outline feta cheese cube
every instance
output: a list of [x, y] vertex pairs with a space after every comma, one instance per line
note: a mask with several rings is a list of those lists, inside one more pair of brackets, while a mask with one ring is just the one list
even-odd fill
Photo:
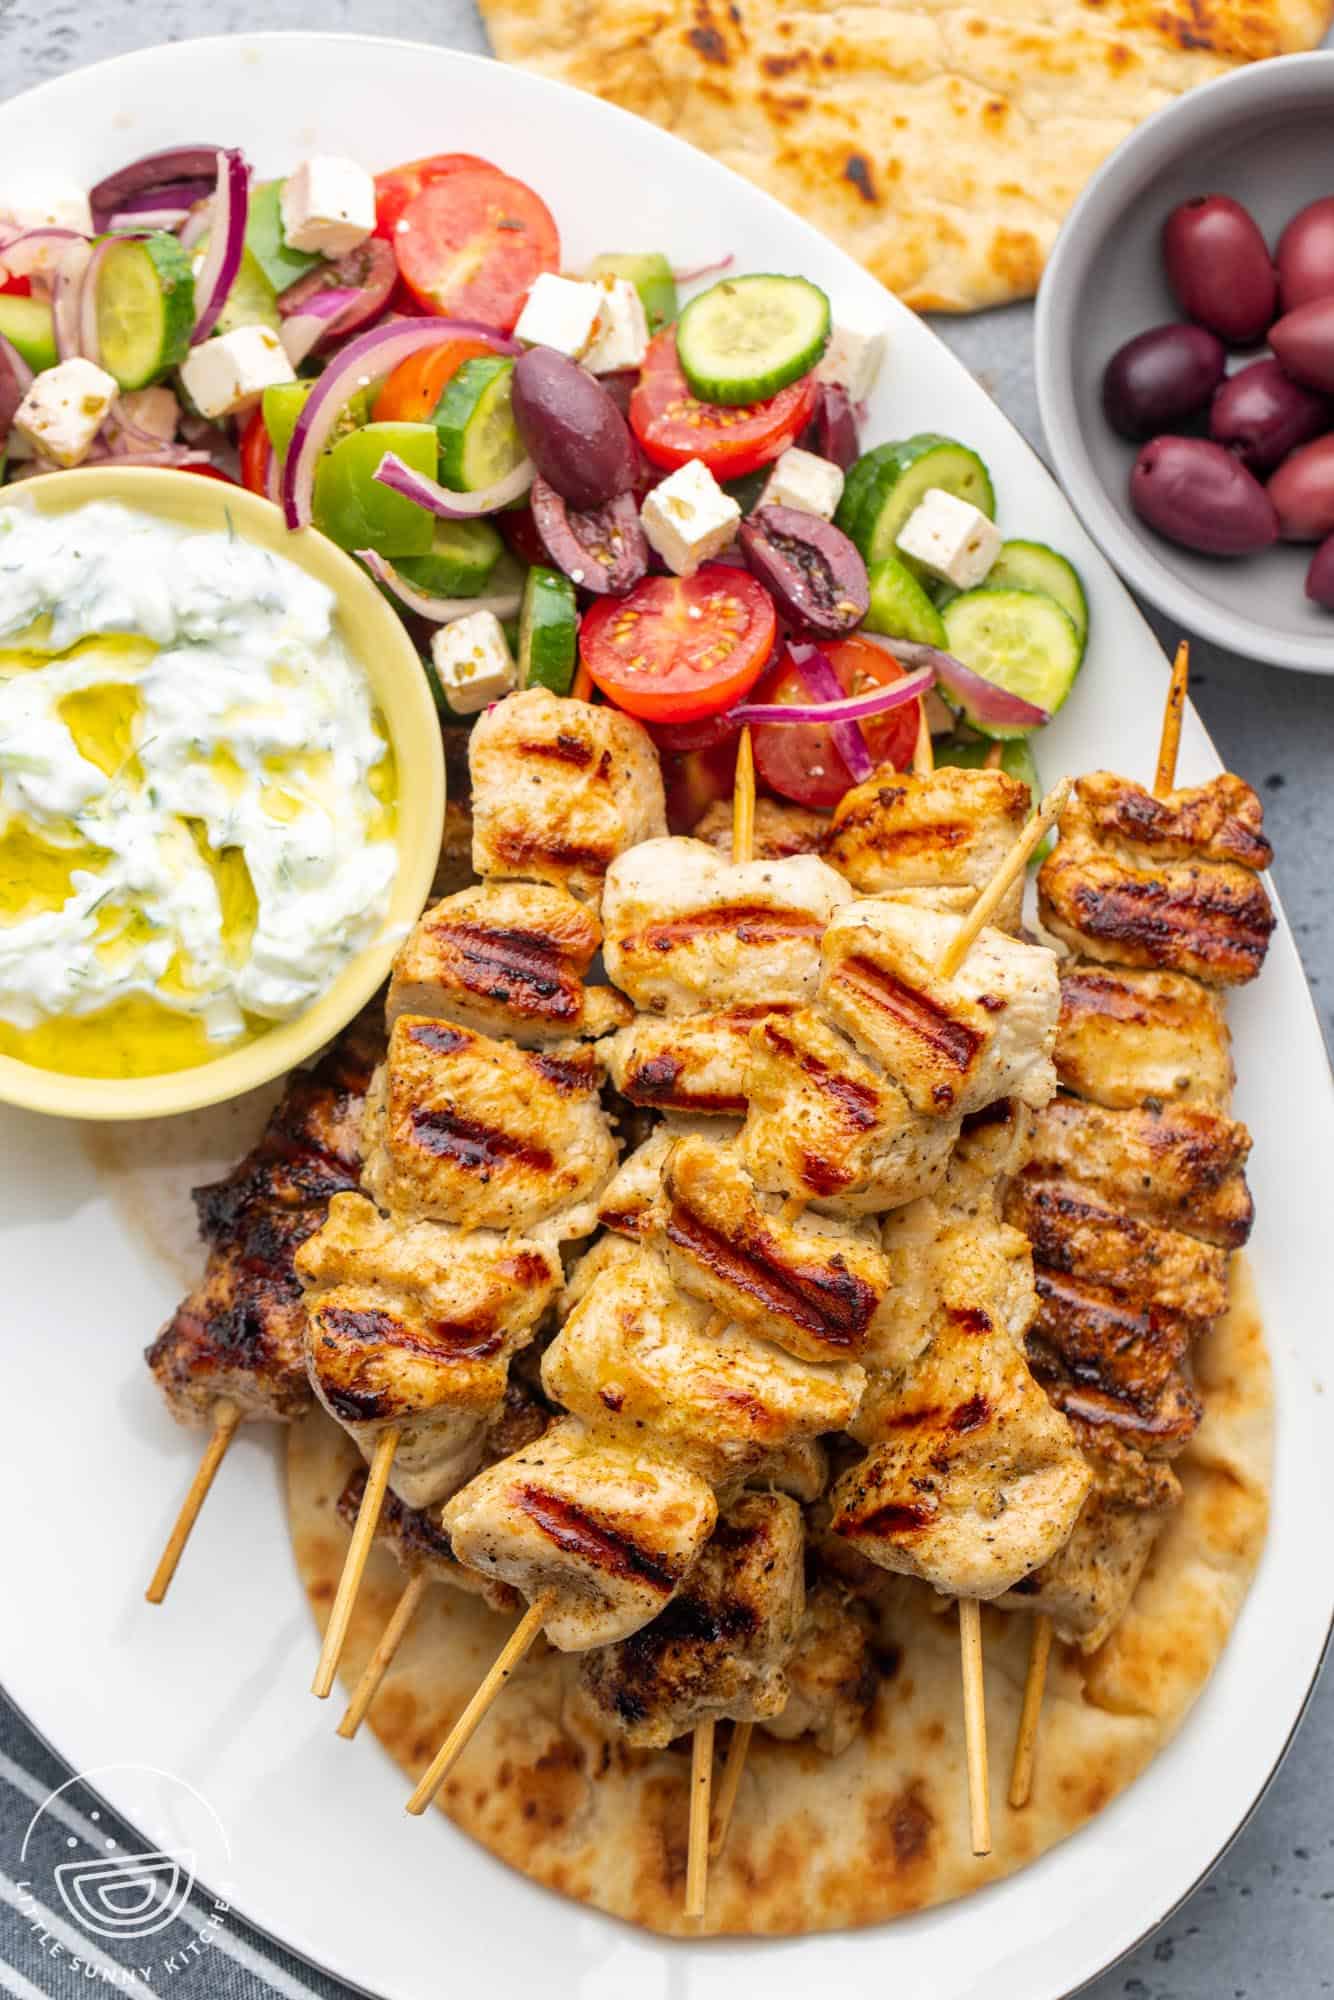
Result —
[[277, 334], [267, 327], [252, 324], [206, 340], [194, 347], [180, 368], [180, 382], [199, 415], [211, 421], [253, 406], [266, 387], [295, 381], [295, 373]]
[[793, 447], [783, 452], [776, 461], [761, 495], [760, 504], [782, 506], [812, 513], [825, 520], [832, 520], [842, 495], [845, 477], [838, 466], [815, 454]]
[[599, 331], [606, 294], [600, 285], [544, 272], [535, 279], [514, 330], [516, 337], [532, 345], [546, 345], [576, 360], [587, 352]]
[[842, 387], [853, 404], [860, 403], [869, 396], [878, 375], [885, 348], [884, 333], [863, 334], [835, 325], [826, 349], [814, 372], [817, 380]]
[[439, 628], [431, 642], [432, 659], [439, 684], [453, 711], [462, 714], [475, 714], [517, 687], [517, 671], [502, 626], [493, 612], [478, 610]]
[[371, 175], [357, 162], [333, 156], [318, 156], [302, 162], [283, 184], [280, 201], [283, 236], [289, 248], [337, 259], [367, 240], [375, 228], [375, 187]]
[[700, 460], [690, 460], [649, 493], [641, 507], [641, 522], [648, 542], [677, 575], [692, 576], [702, 563], [722, 552], [733, 541], [742, 511], [735, 500], [724, 492]]
[[63, 468], [70, 468], [82, 463], [107, 416], [119, 389], [114, 377], [85, 358], [73, 357], [35, 376], [12, 419], [12, 428], [40, 456]]
[[981, 583], [995, 562], [1003, 540], [995, 524], [976, 507], [941, 489], [930, 487], [896, 538], [898, 550], [918, 561], [934, 575], [965, 591]]
[[[42, 176], [15, 179], [7, 175], [0, 197], [0, 217], [22, 230], [49, 228], [69, 229], [86, 236], [93, 235], [93, 222], [87, 192], [71, 180]], [[65, 246], [58, 242], [42, 248], [31, 268], [44, 273], [53, 269]]]
[[626, 279], [604, 278], [596, 281], [603, 294], [597, 333], [584, 358], [586, 367], [595, 375], [639, 368], [646, 355], [649, 337], [646, 313], [637, 289]]

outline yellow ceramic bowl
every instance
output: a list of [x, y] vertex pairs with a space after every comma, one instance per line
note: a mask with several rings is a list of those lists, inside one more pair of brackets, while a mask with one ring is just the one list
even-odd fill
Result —
[[397, 617], [356, 562], [315, 529], [290, 533], [277, 507], [243, 489], [178, 470], [100, 466], [47, 475], [13, 490], [13, 497], [51, 514], [99, 500], [111, 500], [202, 531], [233, 531], [295, 563], [334, 592], [343, 641], [368, 676], [396, 758], [399, 865], [381, 938], [350, 962], [325, 994], [309, 1010], [210, 1062], [159, 1076], [121, 1080], [75, 1077], [0, 1056], [0, 1099], [34, 1111], [78, 1119], [124, 1120], [177, 1114], [235, 1097], [295, 1067], [338, 1033], [368, 1001], [387, 974], [398, 943], [424, 907], [438, 858], [445, 799], [444, 759], [439, 725], [422, 666]]

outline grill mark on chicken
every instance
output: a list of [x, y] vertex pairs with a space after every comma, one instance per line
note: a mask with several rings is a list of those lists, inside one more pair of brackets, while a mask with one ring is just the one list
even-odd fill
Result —
[[1039, 1312], [1026, 1344], [1032, 1370], [1058, 1408], [1131, 1437], [1145, 1450], [1178, 1450], [1197, 1429], [1203, 1410], [1182, 1369], [1198, 1324], [1150, 1306], [1138, 1307], [1100, 1287], [1037, 1265], [1034, 1273]]
[[863, 1516], [838, 1520], [833, 1525], [833, 1532], [840, 1535], [855, 1535], [859, 1537], [892, 1538], [910, 1535], [932, 1524], [938, 1517], [938, 1509], [933, 1503], [919, 1502], [915, 1503], [888, 1503]]
[[811, 1050], [800, 1051], [775, 1020], [770, 1021], [767, 1031], [769, 1042], [780, 1057], [797, 1065], [832, 1102], [847, 1125], [855, 1131], [866, 1132], [876, 1129], [878, 1115], [878, 1101], [875, 1091], [855, 1078], [834, 1069]]
[[[593, 765], [596, 754], [593, 747], [577, 736], [560, 731], [554, 738], [535, 740], [520, 740], [516, 747], [521, 754], [568, 764], [576, 769], [587, 770]], [[608, 760], [604, 750], [597, 776], [603, 777], [607, 775]]]
[[728, 1284], [752, 1298], [772, 1313], [788, 1319], [827, 1345], [858, 1349], [877, 1304], [874, 1290], [845, 1267], [837, 1255], [830, 1258], [820, 1277], [795, 1277], [766, 1255], [761, 1244], [750, 1244], [744, 1249], [721, 1235], [679, 1203], [672, 1206], [665, 1229], [668, 1240]]
[[[918, 1037], [938, 1058], [965, 1076], [982, 1044], [983, 1034], [951, 1016], [928, 995], [912, 988], [872, 960], [857, 954], [842, 961], [831, 981], [851, 986], [872, 1004], [878, 1006], [900, 1026]], [[953, 1102], [954, 1092], [947, 1086], [938, 1086], [933, 1094], [943, 1103]]]
[[992, 1404], [986, 1396], [978, 1394], [951, 1408], [940, 1406], [927, 1406], [888, 1412], [879, 1421], [879, 1428], [888, 1431], [901, 1431], [943, 1429], [957, 1436], [964, 1436], [986, 1424], [992, 1415]]
[[600, 877], [605, 874], [618, 849], [611, 843], [583, 843], [554, 839], [546, 839], [516, 831], [501, 829], [495, 834], [492, 844], [494, 855], [510, 869], [520, 871], [538, 864], [555, 865], [573, 870], [585, 869]]
[[589, 1052], [568, 1056], [560, 1056], [547, 1052], [533, 1052], [528, 1058], [532, 1066], [543, 1078], [564, 1095], [589, 1094], [598, 1086], [598, 1068], [595, 1057]]
[[1253, 789], [1233, 773], [1224, 773], [1207, 785], [1183, 790], [1164, 800], [1108, 773], [1092, 773], [1080, 781], [1078, 800], [1080, 814], [1094, 834], [1155, 850], [1159, 857], [1200, 855], [1211, 860], [1233, 862], [1260, 873], [1272, 864], [1273, 849], [1263, 832], [1261, 807]]
[[414, 1135], [429, 1154], [448, 1159], [461, 1166], [480, 1169], [484, 1179], [494, 1164], [507, 1160], [517, 1161], [539, 1173], [553, 1170], [556, 1161], [548, 1150], [523, 1137], [509, 1133], [441, 1107], [413, 1106], [410, 1121]]
[[581, 983], [571, 975], [562, 976], [560, 953], [549, 938], [540, 933], [478, 924], [453, 924], [445, 941], [458, 953], [455, 971], [461, 987], [502, 1005], [518, 1004], [527, 1013], [540, 1013], [546, 1020], [575, 1021], [582, 1012]]
[[822, 919], [804, 910], [757, 904], [718, 905], [690, 911], [650, 926], [621, 942], [620, 950], [626, 954], [641, 950], [664, 953], [713, 933], [732, 933], [742, 945], [767, 946], [789, 939], [806, 937], [822, 932]]
[[978, 1338], [989, 1336], [994, 1330], [994, 1325], [989, 1315], [982, 1308], [973, 1306], [959, 1306], [945, 1301], [944, 1310], [952, 1323], [971, 1336]]
[[434, 1053], [451, 1053], [468, 1044], [472, 1037], [446, 1024], [431, 1021], [416, 1021], [406, 1031], [409, 1040]]
[[722, 1091], [708, 1091], [688, 1087], [682, 1091], [679, 1087], [688, 1065], [681, 1059], [666, 1053], [659, 1053], [629, 1067], [621, 1084], [622, 1093], [635, 1103], [663, 1109], [685, 1110], [722, 1115], [744, 1115], [748, 1103], [744, 1096]]
[[878, 856], [903, 860], [920, 854], [934, 856], [942, 849], [952, 849], [966, 845], [977, 829], [962, 821], [939, 820], [895, 827], [882, 824], [881, 813], [897, 808], [907, 797], [905, 788], [881, 788], [873, 802], [862, 803], [840, 815], [836, 832], [841, 836], [849, 831], [866, 832]]
[[1203, 965], [1230, 979], [1252, 979], [1261, 969], [1276, 920], [1262, 886], [1257, 881], [1247, 893], [1233, 893], [1224, 884], [1211, 888], [1203, 872], [1189, 871], [1184, 882], [1176, 872], [1142, 878], [1127, 869], [1113, 882], [1076, 881], [1071, 894], [1071, 920], [1079, 931], [1105, 945], [1117, 945], [1139, 951], [1152, 965], [1173, 968], [1185, 949]]
[[555, 1494], [529, 1483], [511, 1489], [511, 1497], [542, 1533], [566, 1554], [583, 1560], [617, 1577], [637, 1579], [669, 1597], [679, 1580], [676, 1572], [625, 1537], [606, 1527], [589, 1512]]

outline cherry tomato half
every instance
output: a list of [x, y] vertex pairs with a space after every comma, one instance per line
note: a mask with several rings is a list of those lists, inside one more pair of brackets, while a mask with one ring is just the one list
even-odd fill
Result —
[[555, 222], [542, 200], [523, 183], [492, 170], [457, 172], [424, 188], [406, 207], [391, 238], [401, 274], [420, 306], [430, 313], [474, 320], [506, 332], [513, 328], [533, 281], [542, 272], [560, 269], [560, 238]]
[[239, 484], [233, 477], [221, 468], [211, 464], [193, 464], [185, 466], [181, 469], [194, 475], [213, 479], [234, 485]]
[[728, 708], [752, 687], [772, 649], [776, 624], [773, 604], [763, 587], [745, 572], [722, 564], [705, 564], [693, 577], [647, 576], [627, 596], [601, 598], [583, 616], [579, 652], [594, 682], [611, 701], [628, 713], [649, 721], [687, 722]]
[[[855, 782], [824, 725], [771, 725], [755, 728], [752, 745], [758, 775], [769, 790], [810, 809], [832, 809]], [[855, 636], [821, 646], [846, 694], [862, 693], [903, 677], [903, 670], [887, 652], [870, 641]], [[861, 725], [869, 753], [876, 762], [904, 770], [910, 766], [917, 736], [920, 701], [911, 701]], [[754, 698], [758, 701], [798, 705], [811, 703], [811, 696], [788, 655], [784, 652]]]
[[246, 422], [239, 441], [239, 453], [242, 484], [251, 491], [268, 498], [268, 479], [272, 453], [272, 444], [264, 424], [261, 406], [257, 405]]
[[470, 154], [457, 153], [432, 156], [404, 164], [375, 176], [376, 204], [376, 235], [392, 241], [396, 226], [409, 202], [426, 187], [457, 172], [479, 170], [496, 171], [489, 162]]
[[773, 461], [792, 444], [810, 420], [818, 393], [813, 376], [802, 377], [765, 402], [747, 406], [722, 406], [700, 401], [690, 392], [677, 359], [674, 329], [668, 328], [651, 342], [629, 409], [630, 424], [646, 456], [657, 466], [674, 469], [698, 457], [719, 480], [734, 479]]
[[431, 420], [444, 388], [466, 360], [495, 353], [485, 341], [461, 337], [408, 357], [391, 372], [377, 394], [373, 407], [374, 421], [427, 422]]

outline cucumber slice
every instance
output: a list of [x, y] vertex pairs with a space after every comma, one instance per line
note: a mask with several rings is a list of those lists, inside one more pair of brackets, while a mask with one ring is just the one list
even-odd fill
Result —
[[440, 446], [440, 479], [455, 491], [475, 491], [492, 485], [519, 464], [525, 454], [511, 407], [513, 360], [487, 356], [467, 360], [447, 384], [433, 415]]
[[1086, 643], [1089, 617], [1086, 596], [1078, 573], [1069, 561], [1046, 545], [1034, 541], [1015, 540], [1003, 542], [996, 560], [986, 579], [987, 587], [1039, 591], [1052, 598], [1066, 610], [1076, 627], [1082, 648]]
[[275, 331], [280, 330], [283, 322], [276, 305], [276, 294], [257, 259], [247, 249], [243, 254], [236, 278], [224, 302], [215, 327], [215, 333], [223, 334], [242, 326], [263, 325]]
[[488, 584], [504, 549], [500, 535], [488, 520], [458, 521], [436, 520], [431, 549], [426, 555], [402, 558], [397, 566], [405, 578], [420, 589], [442, 597], [466, 597], [479, 595]]
[[578, 620], [575, 592], [572, 583], [561, 573], [539, 565], [528, 571], [520, 613], [517, 662], [519, 687], [541, 686], [560, 696], [569, 693], [576, 665]]
[[41, 299], [25, 296], [0, 294], [0, 334], [7, 338], [30, 368], [37, 373], [56, 365], [58, 358], [51, 305]]
[[187, 357], [195, 318], [194, 283], [190, 258], [172, 234], [159, 231], [141, 240], [114, 241], [106, 245], [96, 276], [96, 314], [101, 363], [124, 390], [135, 390], [155, 381]]
[[868, 574], [870, 589], [870, 606], [864, 622], [866, 629], [888, 636], [914, 641], [945, 649], [945, 629], [939, 613], [922, 585], [901, 560], [888, 555], [870, 567]]
[[839, 523], [855, 542], [868, 564], [893, 554], [903, 559], [896, 546], [898, 534], [930, 488], [939, 488], [973, 504], [989, 517], [995, 517], [995, 496], [986, 466], [975, 452], [955, 440], [925, 432], [867, 455], [877, 460], [873, 471], [857, 485], [851, 510], [840, 509]]
[[641, 253], [605, 253], [594, 258], [589, 266], [587, 275], [591, 278], [606, 276], [627, 280], [634, 285], [645, 311], [650, 333], [655, 334], [676, 319], [678, 312], [678, 292], [671, 265], [663, 254], [655, 252]]
[[280, 204], [283, 181], [272, 181], [251, 188], [246, 224], [245, 247], [254, 258], [275, 292], [283, 291], [322, 261], [318, 255], [294, 250], [286, 244], [282, 231]]
[[[1054, 600], [1041, 592], [985, 586], [959, 595], [946, 606], [942, 615], [950, 653], [984, 678], [1053, 713], [1064, 703], [1076, 676], [1082, 656], [1078, 632], [1068, 613]], [[1011, 739], [1028, 733], [1024, 728], [981, 721], [964, 700], [961, 705], [964, 718], [984, 736]]]
[[758, 274], [721, 281], [686, 305], [677, 325], [677, 356], [689, 386], [698, 398], [721, 405], [746, 405], [767, 399], [814, 368], [828, 343], [831, 327], [829, 299], [820, 289], [803, 278]]

